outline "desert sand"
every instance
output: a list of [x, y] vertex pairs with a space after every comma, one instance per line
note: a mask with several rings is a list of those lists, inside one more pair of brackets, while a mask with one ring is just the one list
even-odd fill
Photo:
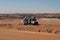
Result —
[[[5, 20], [0, 20], [0, 40], [60, 40], [60, 33], [55, 34], [54, 31], [59, 30], [60, 30], [60, 19], [56, 20], [55, 19], [53, 20], [46, 20], [40, 19], [39, 21], [39, 25], [25, 25], [21, 24], [21, 20], [19, 19], [3, 19]], [[51, 33], [46, 32], [47, 29], [52, 29], [53, 32]], [[40, 32], [41, 30], [43, 32]], [[40, 31], [38, 31], [39, 29]]]
[[36, 32], [30, 32], [26, 31], [28, 32], [22, 31], [18, 31], [14, 30], [14, 31], [9, 30], [11, 31], [4, 30], [0, 30], [0, 40], [60, 40], [60, 34], [56, 34], [46, 33], [40, 32], [42, 33]]

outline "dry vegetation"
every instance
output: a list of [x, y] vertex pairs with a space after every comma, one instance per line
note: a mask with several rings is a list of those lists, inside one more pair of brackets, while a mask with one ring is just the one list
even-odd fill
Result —
[[42, 19], [38, 20], [39, 24], [40, 25], [24, 25], [21, 23], [21, 19], [3, 19], [5, 20], [0, 20], [0, 29], [9, 29], [20, 30], [18, 31], [22, 30], [20, 31], [25, 31], [38, 32], [44, 32], [53, 33], [57, 33], [55, 34], [60, 33], [60, 19], [56, 20], [47, 20], [49, 21], [45, 20], [40, 20]]

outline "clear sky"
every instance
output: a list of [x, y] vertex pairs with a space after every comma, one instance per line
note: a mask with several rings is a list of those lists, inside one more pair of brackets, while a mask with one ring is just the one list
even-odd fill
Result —
[[0, 0], [0, 13], [60, 13], [60, 0]]

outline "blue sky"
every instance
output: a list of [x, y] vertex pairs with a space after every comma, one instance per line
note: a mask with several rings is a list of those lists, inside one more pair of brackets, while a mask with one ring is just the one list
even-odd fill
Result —
[[60, 0], [0, 0], [0, 13], [60, 13]]

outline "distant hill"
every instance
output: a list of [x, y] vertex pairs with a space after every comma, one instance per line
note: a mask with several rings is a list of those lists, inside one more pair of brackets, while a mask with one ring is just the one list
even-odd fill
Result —
[[23, 14], [17, 13], [15, 14], [0, 14], [0, 19], [5, 18], [24, 18], [25, 16], [30, 17], [34, 16], [38, 18], [60, 18], [60, 13], [50, 13], [52, 14], [47, 13], [43, 13], [39, 14], [41, 13], [34, 14], [30, 13], [32, 14]]

